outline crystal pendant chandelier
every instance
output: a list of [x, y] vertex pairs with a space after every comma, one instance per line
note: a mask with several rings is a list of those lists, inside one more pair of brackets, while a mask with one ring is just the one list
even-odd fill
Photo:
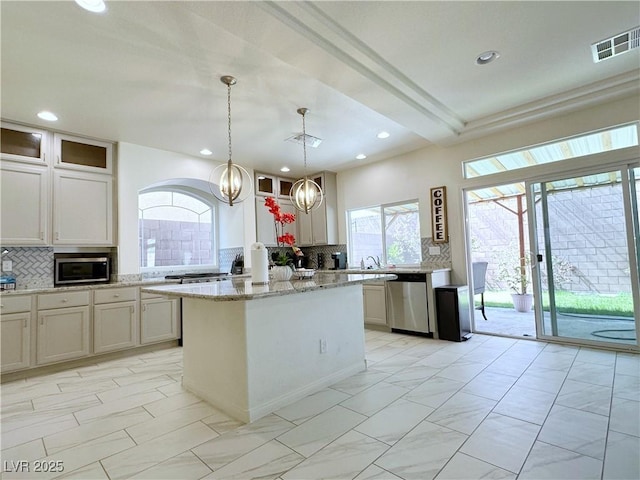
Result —
[[307, 176], [306, 136], [305, 116], [308, 111], [308, 108], [299, 108], [296, 112], [302, 116], [303, 133], [302, 138], [304, 161], [304, 178], [297, 180], [293, 185], [290, 192], [290, 198], [295, 208], [307, 214], [313, 209], [317, 208], [322, 204], [323, 198], [323, 192], [320, 186], [314, 181]]
[[232, 162], [231, 121], [231, 86], [236, 84], [237, 80], [232, 76], [221, 76], [220, 81], [227, 85], [228, 127], [228, 160], [226, 164], [221, 164], [213, 170], [210, 176], [210, 181], [212, 193], [220, 200], [230, 206], [240, 202], [248, 197], [252, 189], [252, 184], [250, 175], [243, 167]]

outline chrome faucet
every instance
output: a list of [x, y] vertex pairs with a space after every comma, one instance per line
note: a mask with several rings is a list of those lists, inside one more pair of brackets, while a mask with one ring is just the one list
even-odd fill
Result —
[[372, 259], [377, 268], [381, 268], [381, 264], [380, 261], [379, 256], [376, 256], [375, 258], [372, 256], [368, 256], [367, 259]]

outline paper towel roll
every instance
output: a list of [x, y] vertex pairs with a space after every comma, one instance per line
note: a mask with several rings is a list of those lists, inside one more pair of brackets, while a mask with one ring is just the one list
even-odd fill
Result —
[[251, 268], [252, 284], [267, 284], [269, 271], [268, 270], [269, 265], [268, 262], [268, 254], [267, 249], [262, 243], [258, 242], [251, 245]]

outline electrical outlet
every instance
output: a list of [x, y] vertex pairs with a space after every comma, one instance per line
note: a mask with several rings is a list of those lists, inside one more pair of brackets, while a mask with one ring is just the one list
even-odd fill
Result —
[[320, 339], [320, 353], [326, 353], [327, 351], [327, 343], [326, 339]]
[[428, 251], [429, 255], [440, 255], [441, 251], [440, 247], [429, 247]]
[[11, 272], [12, 270], [12, 261], [10, 260], [3, 260], [2, 263], [2, 270], [7, 272]]

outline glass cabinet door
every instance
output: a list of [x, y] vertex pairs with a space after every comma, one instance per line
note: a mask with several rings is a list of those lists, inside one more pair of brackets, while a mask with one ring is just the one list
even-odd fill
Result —
[[38, 163], [43, 164], [46, 160], [45, 150], [46, 132], [31, 128], [6, 124], [2, 124], [0, 135], [0, 148], [3, 159], [10, 160], [25, 161], [31, 163]]
[[256, 172], [255, 177], [255, 191], [257, 195], [275, 196], [276, 181], [275, 177], [270, 175], [265, 174]]
[[56, 155], [56, 166], [80, 170], [85, 170], [104, 173], [111, 173], [112, 163], [112, 144], [104, 142], [78, 138], [60, 134], [56, 134], [54, 138]]

